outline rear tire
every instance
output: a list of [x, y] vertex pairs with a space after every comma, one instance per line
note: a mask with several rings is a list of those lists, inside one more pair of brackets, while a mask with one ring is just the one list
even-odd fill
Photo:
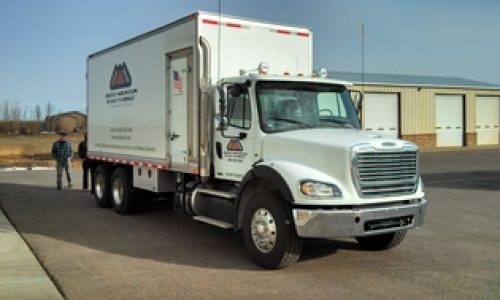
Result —
[[364, 237], [360, 237], [356, 238], [361, 247], [368, 250], [384, 250], [392, 248], [398, 246], [404, 239], [406, 235], [407, 231], [403, 230], [397, 232], [379, 235]]
[[131, 184], [130, 175], [125, 168], [116, 168], [111, 177], [111, 191], [110, 191], [113, 207], [116, 212], [120, 214], [128, 214], [133, 213], [136, 209], [137, 205], [137, 201], [132, 193], [132, 188]]
[[98, 165], [94, 173], [94, 183], [95, 187], [94, 194], [96, 200], [96, 204], [100, 207], [105, 208], [111, 206], [110, 191], [110, 172], [109, 168], [105, 165]]
[[268, 191], [260, 191], [252, 195], [245, 209], [243, 221], [243, 234], [244, 242], [251, 259], [258, 265], [264, 268], [271, 269], [279, 269], [295, 263], [300, 256], [302, 248], [302, 239], [298, 237], [295, 229], [291, 211], [279, 197]]

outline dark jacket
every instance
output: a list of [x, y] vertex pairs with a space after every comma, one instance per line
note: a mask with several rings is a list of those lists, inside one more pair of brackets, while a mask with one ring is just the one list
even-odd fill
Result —
[[84, 140], [80, 142], [78, 146], [78, 156], [82, 159], [86, 159], [87, 157], [87, 141]]

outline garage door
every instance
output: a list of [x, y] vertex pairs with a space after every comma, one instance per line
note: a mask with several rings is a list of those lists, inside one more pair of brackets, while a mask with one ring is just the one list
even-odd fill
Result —
[[476, 99], [476, 121], [477, 143], [479, 145], [495, 145], [499, 144], [499, 107], [500, 97], [478, 96]]
[[463, 95], [436, 95], [435, 101], [436, 105], [436, 124], [437, 146], [463, 146], [463, 134], [464, 130], [463, 109]]
[[399, 95], [396, 93], [366, 93], [364, 103], [365, 108], [364, 125], [363, 127], [367, 130], [373, 131], [388, 136], [397, 138], [399, 135]]

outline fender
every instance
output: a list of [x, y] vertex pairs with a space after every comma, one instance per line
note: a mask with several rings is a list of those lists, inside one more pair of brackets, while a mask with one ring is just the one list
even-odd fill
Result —
[[[352, 199], [358, 199], [351, 180], [350, 173], [337, 174], [337, 178], [332, 177], [332, 174], [327, 174], [309, 166], [290, 161], [283, 161], [273, 160], [271, 161], [261, 162], [246, 174], [241, 182], [241, 186], [236, 198], [234, 222], [236, 231], [241, 228], [242, 219], [247, 200], [244, 196], [245, 191], [249, 184], [259, 179], [269, 182], [278, 190], [285, 201], [292, 204], [329, 206], [342, 205], [352, 205]], [[341, 189], [343, 196], [339, 198], [325, 199], [311, 199], [301, 195], [298, 189], [298, 182], [302, 179], [314, 180], [333, 184]]]
[[275, 186], [281, 195], [286, 201], [290, 203], [294, 202], [292, 194], [286, 182], [280, 174], [275, 170], [269, 166], [265, 165], [257, 165], [249, 171], [245, 175], [241, 182], [241, 186], [236, 197], [235, 208], [234, 224], [236, 224], [235, 229], [237, 230], [241, 229], [242, 225], [243, 215], [244, 209], [247, 203], [246, 199], [242, 199], [243, 193], [250, 183], [255, 182], [255, 180], [260, 180], [268, 182]]

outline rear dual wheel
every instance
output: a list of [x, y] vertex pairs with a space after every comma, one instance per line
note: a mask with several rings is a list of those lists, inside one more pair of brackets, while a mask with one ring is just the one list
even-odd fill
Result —
[[132, 184], [129, 172], [123, 168], [116, 168], [113, 173], [111, 177], [111, 201], [116, 212], [120, 214], [129, 214], [135, 211], [137, 202], [134, 196], [132, 189]]
[[127, 169], [118, 167], [111, 173], [111, 168], [106, 165], [99, 165], [96, 169], [94, 174], [95, 190], [95, 197], [97, 205], [104, 208], [109, 207], [112, 205], [116, 212], [120, 214], [126, 214], [133, 213], [136, 208], [136, 198], [132, 190], [132, 185], [131, 176]]
[[96, 200], [96, 204], [100, 207], [105, 208], [111, 206], [110, 187], [110, 170], [108, 166], [104, 165], [98, 165], [94, 173], [94, 179], [95, 191], [94, 195]]

